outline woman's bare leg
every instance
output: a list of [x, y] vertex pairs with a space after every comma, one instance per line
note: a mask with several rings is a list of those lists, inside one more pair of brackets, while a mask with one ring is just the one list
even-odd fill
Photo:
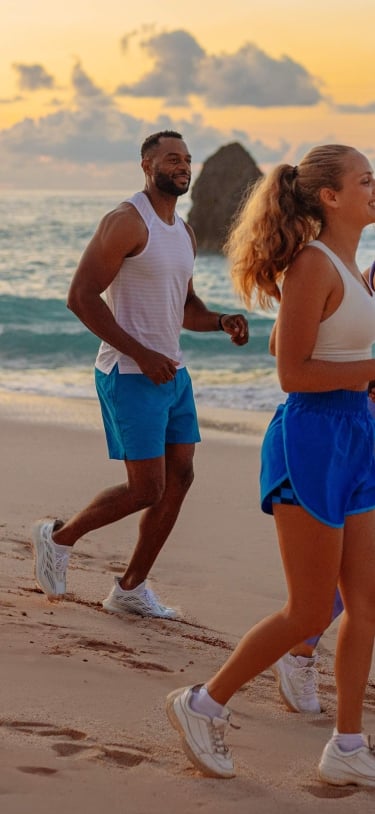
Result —
[[342, 733], [360, 733], [362, 725], [362, 706], [372, 658], [375, 630], [375, 511], [349, 516], [345, 525], [343, 555], [340, 579], [340, 588], [345, 606], [345, 610], [339, 628], [335, 666], [338, 695], [337, 718], [337, 730]]
[[207, 684], [208, 693], [216, 702], [225, 705], [235, 691], [272, 664], [295, 645], [305, 638], [318, 633], [328, 625], [331, 615], [342, 555], [343, 531], [329, 527], [319, 522], [300, 507], [279, 504], [274, 506], [274, 513], [289, 594], [285, 607], [255, 625], [243, 638], [231, 656], [219, 671]]

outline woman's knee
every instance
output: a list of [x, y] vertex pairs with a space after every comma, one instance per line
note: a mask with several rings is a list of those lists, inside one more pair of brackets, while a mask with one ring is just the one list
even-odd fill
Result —
[[332, 612], [323, 608], [310, 608], [306, 609], [294, 608], [290, 608], [287, 612], [290, 621], [296, 629], [296, 640], [301, 641], [322, 634], [329, 625], [332, 619]]

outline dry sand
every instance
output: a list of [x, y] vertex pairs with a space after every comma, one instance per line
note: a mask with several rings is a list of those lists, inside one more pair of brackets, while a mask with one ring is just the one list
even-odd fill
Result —
[[[323, 786], [316, 777], [317, 761], [333, 727], [335, 704], [333, 657], [337, 625], [332, 625], [319, 646], [323, 714], [309, 717], [290, 713], [282, 706], [271, 671], [266, 672], [232, 698], [233, 718], [228, 740], [233, 749], [238, 776], [228, 781], [203, 778], [188, 763], [164, 714], [164, 696], [176, 687], [205, 680], [217, 668], [250, 625], [282, 604], [285, 588], [272, 519], [261, 514], [258, 497], [259, 446], [267, 415], [205, 410], [200, 413], [203, 441], [196, 449], [196, 478], [175, 528], [152, 572], [153, 587], [162, 598], [180, 607], [184, 621], [145, 620], [131, 615], [123, 619], [102, 610], [101, 600], [110, 590], [114, 574], [121, 574], [134, 544], [138, 517], [133, 517], [87, 536], [76, 545], [68, 576], [68, 594], [63, 601], [51, 603], [35, 587], [29, 538], [32, 521], [42, 516], [68, 516], [88, 501], [98, 490], [123, 478], [123, 464], [108, 461], [96, 402], [2, 395], [0, 401], [1, 462], [0, 605], [2, 645], [0, 681], [1, 706], [0, 735], [0, 814], [87, 812], [91, 814], [186, 814], [204, 808], [205, 814], [269, 814], [374, 812], [375, 791]], [[375, 672], [373, 668], [365, 705], [365, 729], [375, 731]]]

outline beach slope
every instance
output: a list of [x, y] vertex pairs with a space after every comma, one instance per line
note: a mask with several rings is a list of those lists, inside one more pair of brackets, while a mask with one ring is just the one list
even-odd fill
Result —
[[[320, 644], [320, 659], [322, 716], [305, 716], [288, 713], [281, 703], [270, 669], [234, 697], [231, 704], [233, 715], [228, 741], [235, 755], [237, 778], [224, 781], [203, 778], [189, 765], [165, 716], [165, 695], [176, 687], [203, 681], [221, 664], [248, 626], [279, 607], [285, 596], [285, 585], [272, 520], [260, 513], [258, 491], [259, 451], [265, 416], [201, 415], [203, 443], [196, 448], [196, 478], [170, 539], [152, 571], [152, 585], [161, 598], [181, 608], [182, 621], [144, 620], [132, 615], [122, 619], [104, 611], [101, 604], [116, 574], [122, 573], [134, 544], [138, 520], [136, 516], [85, 537], [76, 545], [68, 575], [68, 593], [63, 601], [50, 603], [35, 585], [29, 540], [32, 521], [43, 516], [67, 517], [104, 487], [123, 478], [123, 464], [108, 461], [96, 403], [3, 396], [0, 400], [0, 434], [2, 451], [0, 609], [2, 640], [0, 746], [0, 805], [2, 814], [86, 812], [120, 814], [186, 814], [204, 807], [206, 814], [264, 814], [373, 812], [375, 791], [323, 786], [317, 779], [316, 766], [334, 724], [335, 694], [332, 657], [337, 627], [332, 626]], [[375, 731], [374, 670], [366, 693], [365, 729]]]

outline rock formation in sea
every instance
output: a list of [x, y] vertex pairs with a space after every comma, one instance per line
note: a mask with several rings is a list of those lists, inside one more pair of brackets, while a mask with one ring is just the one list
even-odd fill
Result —
[[191, 196], [192, 205], [188, 215], [188, 222], [195, 232], [199, 251], [221, 252], [227, 235], [228, 229], [249, 185], [253, 185], [262, 173], [250, 155], [239, 143], [235, 142], [222, 147], [204, 162], [201, 171], [192, 188]]

